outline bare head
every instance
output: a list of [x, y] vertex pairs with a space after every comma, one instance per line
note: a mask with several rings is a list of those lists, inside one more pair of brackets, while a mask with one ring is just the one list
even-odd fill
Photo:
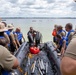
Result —
[[66, 32], [67, 31], [70, 31], [73, 27], [74, 26], [70, 23], [67, 23], [65, 27]]
[[5, 22], [1, 22], [3, 23], [5, 27], [7, 27], [7, 23]]
[[20, 32], [21, 30], [19, 26], [17, 29], [16, 27], [16, 32]]
[[64, 28], [60, 25], [58, 26], [57, 27], [57, 31], [62, 30]]
[[30, 31], [33, 31], [33, 27], [30, 27]]
[[57, 29], [57, 25], [55, 23], [54, 28]]

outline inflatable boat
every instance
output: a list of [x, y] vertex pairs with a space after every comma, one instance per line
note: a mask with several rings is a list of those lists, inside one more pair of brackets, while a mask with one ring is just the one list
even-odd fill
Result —
[[26, 43], [23, 43], [19, 49], [15, 54], [15, 55], [17, 58], [20, 64], [20, 66], [16, 69], [14, 69], [11, 73], [10, 71], [9, 75], [61, 75], [60, 68], [60, 58], [57, 54], [57, 53], [54, 49], [55, 46], [54, 45], [52, 42], [47, 42], [39, 45], [40, 52], [37, 54], [31, 54], [29, 48], [29, 43], [25, 42]]

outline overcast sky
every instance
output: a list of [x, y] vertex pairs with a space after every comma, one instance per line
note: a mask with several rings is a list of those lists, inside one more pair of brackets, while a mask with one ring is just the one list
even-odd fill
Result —
[[0, 0], [0, 16], [3, 17], [11, 17], [9, 16], [14, 17], [76, 17], [76, 2], [73, 1], [75, 0]]

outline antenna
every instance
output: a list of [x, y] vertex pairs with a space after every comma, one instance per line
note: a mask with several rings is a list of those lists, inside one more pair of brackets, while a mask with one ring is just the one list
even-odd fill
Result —
[[76, 29], [76, 24], [75, 26], [75, 31]]
[[2, 20], [2, 18], [0, 18], [0, 23]]

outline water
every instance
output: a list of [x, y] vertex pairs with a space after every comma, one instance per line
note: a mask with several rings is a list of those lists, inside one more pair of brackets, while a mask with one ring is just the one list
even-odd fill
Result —
[[[40, 31], [42, 33], [43, 37], [43, 42], [52, 41], [52, 32], [55, 24], [62, 25], [64, 28], [67, 22], [68, 23], [72, 23], [73, 25], [74, 30], [75, 29], [76, 23], [76, 19], [6, 19], [5, 23], [6, 22], [8, 24], [13, 23], [15, 28], [17, 27], [21, 27], [21, 30], [27, 42], [27, 33], [29, 29], [29, 27], [31, 27], [32, 26], [34, 30]], [[15, 29], [14, 28], [14, 30], [15, 30]]]

